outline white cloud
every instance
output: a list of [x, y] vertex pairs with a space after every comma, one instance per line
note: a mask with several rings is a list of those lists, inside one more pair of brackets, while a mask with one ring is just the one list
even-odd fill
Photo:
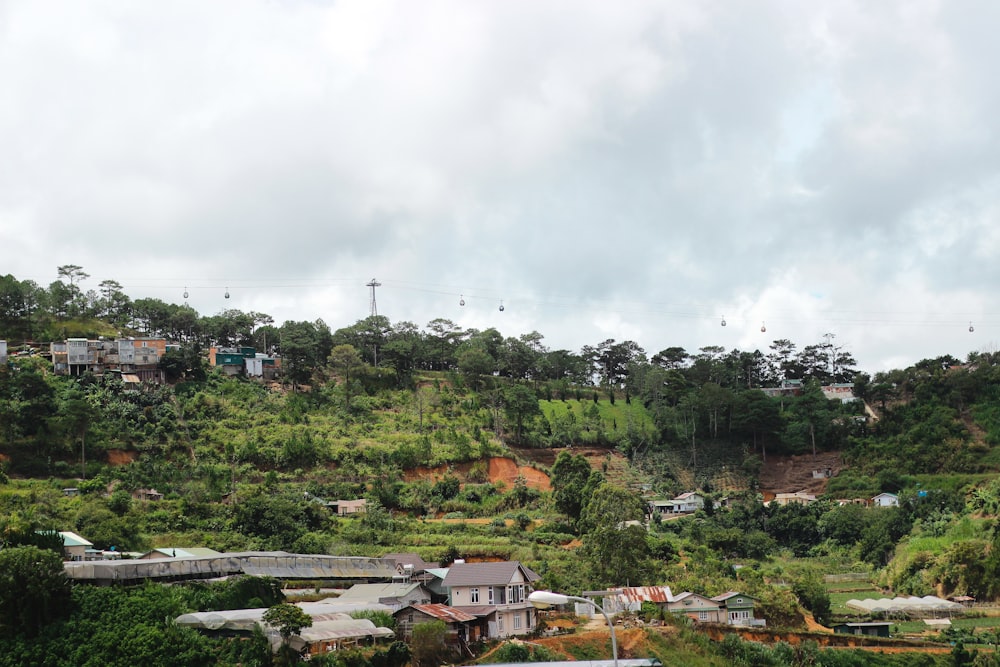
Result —
[[998, 233], [996, 229], [998, 90], [993, 77], [995, 8], [984, 2], [972, 8], [936, 2], [846, 3], [608, 3], [318, 2], [38, 3], [16, 0], [0, 7], [0, 146], [0, 249], [4, 271], [48, 285], [60, 263], [82, 264], [94, 281], [116, 278], [135, 296], [178, 301], [187, 285], [191, 304], [207, 315], [227, 306], [269, 312], [278, 320], [323, 318], [335, 329], [367, 315], [369, 278], [381, 279], [380, 313], [422, 324], [438, 316], [512, 336], [538, 329], [552, 347], [575, 349], [607, 338], [634, 338], [651, 354], [669, 345], [754, 348], [783, 336], [804, 347], [830, 331], [872, 369], [947, 353], [961, 356], [997, 338]]

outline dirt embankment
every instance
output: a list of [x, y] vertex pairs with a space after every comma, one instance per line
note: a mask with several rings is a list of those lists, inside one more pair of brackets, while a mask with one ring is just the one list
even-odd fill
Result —
[[[840, 452], [820, 452], [814, 456], [809, 454], [781, 457], [768, 457], [762, 468], [759, 476], [760, 488], [765, 491], [773, 493], [793, 493], [801, 491], [812, 494], [822, 494], [825, 490], [829, 477], [836, 476], [845, 466]], [[814, 471], [822, 475], [814, 478]]]
[[113, 466], [126, 465], [133, 462], [137, 456], [137, 452], [129, 450], [112, 449], [107, 451], [107, 460], [108, 464]]
[[[503, 483], [508, 489], [513, 487], [517, 478], [523, 477], [527, 487], [541, 491], [547, 491], [551, 490], [550, 480], [547, 474], [531, 466], [519, 465], [514, 459], [503, 457], [493, 457], [487, 460], [487, 470], [488, 478], [491, 483]], [[409, 482], [423, 479], [431, 481], [438, 481], [449, 475], [456, 475], [462, 482], [466, 482], [473, 464], [469, 463], [431, 467], [421, 466], [404, 472], [404, 480]]]

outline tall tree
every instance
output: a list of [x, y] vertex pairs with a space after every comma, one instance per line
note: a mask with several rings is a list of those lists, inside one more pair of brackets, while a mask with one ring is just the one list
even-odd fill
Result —
[[349, 408], [352, 391], [352, 380], [357, 372], [365, 366], [362, 356], [354, 346], [347, 344], [334, 346], [328, 359], [329, 367], [341, 378], [345, 396], [345, 408]]
[[584, 508], [580, 522], [585, 532], [582, 549], [584, 555], [602, 584], [617, 585], [641, 584], [650, 578], [648, 563], [651, 554], [645, 526], [641, 524], [645, 517], [645, 510], [639, 495], [606, 482], [596, 489]]
[[556, 508], [561, 512], [574, 519], [579, 519], [584, 501], [582, 491], [592, 470], [585, 457], [579, 453], [575, 455], [563, 450], [557, 457], [551, 470], [551, 481]]
[[24, 636], [35, 637], [49, 623], [70, 613], [70, 583], [66, 575], [60, 554], [31, 545], [0, 549], [0, 634], [10, 637]]
[[541, 414], [538, 398], [533, 390], [521, 384], [514, 384], [504, 389], [504, 409], [508, 420], [514, 422], [515, 444], [522, 444], [525, 424], [534, 417]]
[[69, 264], [57, 267], [57, 275], [68, 282], [67, 290], [69, 296], [67, 312], [71, 316], [79, 315], [83, 309], [83, 295], [79, 283], [90, 277], [81, 266]]

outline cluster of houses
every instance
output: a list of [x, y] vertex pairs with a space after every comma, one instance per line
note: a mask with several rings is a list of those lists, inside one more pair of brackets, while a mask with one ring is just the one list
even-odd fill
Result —
[[[869, 507], [899, 507], [899, 499], [896, 494], [884, 492], [870, 498], [836, 499], [836, 503], [841, 506], [854, 504]], [[782, 506], [794, 504], [807, 505], [817, 501], [816, 495], [802, 491], [791, 493], [777, 493], [769, 500], [769, 504]]]
[[[647, 501], [647, 517], [658, 516], [662, 518], [690, 514], [705, 508], [706, 497], [696, 492], [685, 492], [671, 499], [663, 499], [651, 500]], [[790, 493], [765, 494], [765, 503], [774, 506], [782, 506], [794, 504], [807, 505], [817, 501], [817, 495], [804, 491]], [[884, 492], [870, 498], [841, 499], [835, 500], [838, 505], [855, 504], [872, 507], [895, 507], [899, 505], [899, 499], [896, 494]], [[721, 507], [728, 507], [728, 499], [724, 498], [716, 503]]]
[[[88, 373], [100, 376], [110, 374], [118, 376], [127, 384], [156, 383], [161, 384], [166, 380], [159, 364], [168, 350], [180, 348], [177, 344], [168, 343], [167, 339], [152, 337], [129, 338], [107, 339], [70, 338], [50, 343], [47, 351], [43, 349], [40, 354], [52, 361], [54, 373], [58, 375], [78, 376]], [[281, 360], [278, 356], [259, 353], [252, 347], [211, 347], [208, 351], [208, 362], [211, 367], [218, 368], [228, 375], [241, 375], [269, 380], [275, 379], [281, 368]], [[6, 340], [0, 340], [0, 364], [8, 362], [8, 348]]]
[[[582, 597], [600, 604], [608, 615], [640, 611], [644, 604], [652, 604], [664, 612], [684, 615], [696, 622], [761, 627], [766, 624], [765, 620], [755, 618], [754, 613], [755, 598], [733, 590], [711, 598], [688, 591], [674, 595], [669, 586], [646, 586], [617, 588], [604, 591], [585, 591]], [[583, 615], [593, 615], [593, 611], [582, 603], [577, 606], [577, 613]]]
[[[177, 581], [242, 574], [262, 574], [282, 579], [331, 580], [338, 595], [320, 601], [298, 603], [313, 619], [314, 625], [293, 638], [292, 647], [314, 655], [356, 643], [392, 637], [408, 642], [416, 626], [433, 621], [444, 622], [451, 646], [471, 656], [470, 643], [528, 635], [539, 629], [539, 612], [528, 599], [540, 575], [519, 561], [481, 562], [472, 563], [459, 560], [444, 568], [413, 553], [392, 553], [373, 559], [289, 554], [281, 552], [222, 553], [203, 547], [161, 547], [139, 554], [95, 550], [91, 542], [69, 530], [60, 533], [64, 542], [67, 572], [71, 578], [98, 584], [135, 583], [145, 580]], [[683, 614], [696, 621], [736, 625], [763, 625], [754, 618], [754, 598], [735, 591], [711, 598], [690, 592], [673, 595], [668, 586], [654, 587], [631, 587], [583, 593], [591, 603], [576, 606], [577, 615], [598, 616], [598, 605], [610, 614], [639, 611], [645, 601], [656, 605], [666, 612]], [[261, 619], [266, 608], [187, 614], [177, 619], [177, 623], [209, 632], [250, 633], [259, 625], [278, 647], [281, 637]], [[396, 632], [351, 617], [353, 611], [383, 611], [394, 616]]]
[[[484, 562], [472, 563], [457, 561], [447, 568], [425, 562], [418, 554], [396, 553], [383, 556], [395, 564], [397, 575], [392, 582], [356, 584], [328, 604], [384, 606], [393, 616], [396, 624], [396, 638], [408, 641], [417, 625], [438, 620], [445, 624], [449, 643], [470, 656], [469, 643], [528, 635], [538, 630], [539, 613], [527, 598], [540, 576], [519, 561]], [[585, 592], [584, 596], [594, 603], [578, 605], [575, 610], [578, 615], [593, 616], [598, 614], [597, 605], [601, 605], [609, 614], [638, 611], [645, 600], [668, 612], [683, 614], [695, 621], [736, 625], [763, 625], [763, 621], [754, 618], [754, 599], [737, 591], [711, 598], [688, 592], [673, 596], [668, 587], [628, 587], [614, 590]], [[301, 647], [313, 654], [337, 649], [341, 642], [303, 642]]]

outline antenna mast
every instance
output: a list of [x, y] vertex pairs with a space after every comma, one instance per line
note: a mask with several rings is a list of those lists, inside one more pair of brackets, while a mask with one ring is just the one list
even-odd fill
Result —
[[377, 309], [375, 291], [377, 287], [381, 286], [381, 282], [380, 284], [374, 277], [366, 286], [371, 288], [370, 312], [370, 316], [374, 317], [377, 316]]

